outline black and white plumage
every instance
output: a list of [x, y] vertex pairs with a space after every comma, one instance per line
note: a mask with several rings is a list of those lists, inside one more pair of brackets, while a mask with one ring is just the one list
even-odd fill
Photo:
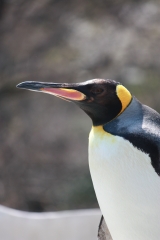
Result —
[[[160, 237], [160, 141], [160, 115], [152, 109], [140, 103], [124, 86], [117, 82], [112, 80], [95, 79], [86, 82], [74, 84], [41, 83], [35, 82], [25, 82], [18, 85], [18, 87], [52, 94], [75, 103], [88, 114], [91, 119], [93, 124], [89, 138], [89, 165], [93, 183], [98, 201], [104, 218], [101, 222], [98, 234], [99, 240], [105, 240], [109, 237], [115, 240], [158, 240]], [[105, 221], [111, 235], [106, 237], [107, 230]]]

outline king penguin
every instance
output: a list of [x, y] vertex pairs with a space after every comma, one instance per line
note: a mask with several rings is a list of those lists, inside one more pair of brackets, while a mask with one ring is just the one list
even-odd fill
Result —
[[92, 179], [97, 198], [103, 217], [99, 229], [99, 239], [107, 239], [102, 235], [104, 221], [105, 221], [113, 240], [156, 240], [160, 239], [160, 147], [160, 115], [154, 110], [149, 107], [142, 104], [120, 83], [113, 80], [94, 79], [80, 83], [54, 83], [34, 82], [30, 81], [19, 83], [16, 87], [20, 88], [52, 94], [63, 99], [76, 103], [91, 118], [93, 125], [89, 137], [89, 166]]

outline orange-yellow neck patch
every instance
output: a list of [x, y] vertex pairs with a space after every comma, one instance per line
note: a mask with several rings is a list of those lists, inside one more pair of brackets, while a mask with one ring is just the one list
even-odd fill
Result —
[[91, 133], [90, 131], [89, 138], [89, 143], [90, 147], [97, 148], [100, 144], [101, 146], [102, 142], [108, 142], [112, 143], [112, 144], [116, 142], [116, 137], [113, 135], [107, 132], [103, 129], [103, 126], [92, 126]]
[[95, 135], [95, 134], [99, 136], [99, 138], [103, 138], [105, 136], [106, 138], [106, 136], [110, 137], [113, 135], [109, 133], [104, 130], [102, 125], [99, 126], [92, 126], [92, 130], [91, 130], [94, 135]]
[[119, 114], [123, 112], [129, 104], [131, 102], [132, 98], [132, 96], [130, 92], [122, 85], [117, 85], [117, 86], [116, 90], [117, 94], [118, 97], [121, 102], [122, 106], [121, 112]]

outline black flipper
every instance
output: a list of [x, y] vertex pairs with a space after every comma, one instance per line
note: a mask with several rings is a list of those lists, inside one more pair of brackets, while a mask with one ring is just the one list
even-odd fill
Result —
[[103, 216], [102, 215], [100, 222], [98, 230], [98, 240], [112, 240], [112, 238], [109, 232], [108, 228], [106, 224]]

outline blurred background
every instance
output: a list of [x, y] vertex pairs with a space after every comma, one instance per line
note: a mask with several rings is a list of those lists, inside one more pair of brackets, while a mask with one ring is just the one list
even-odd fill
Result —
[[91, 121], [82, 111], [72, 104], [48, 95], [16, 89], [16, 84], [26, 80], [41, 81], [66, 82], [78, 82], [96, 78], [114, 79], [121, 82], [142, 102], [160, 111], [160, 11], [160, 1], [130, 0], [94, 0], [90, 1], [80, 0], [0, 0], [0, 204], [17, 209], [36, 212], [64, 210], [69, 209], [94, 208], [98, 207], [89, 172], [87, 156], [88, 142], [88, 136], [91, 126]]

